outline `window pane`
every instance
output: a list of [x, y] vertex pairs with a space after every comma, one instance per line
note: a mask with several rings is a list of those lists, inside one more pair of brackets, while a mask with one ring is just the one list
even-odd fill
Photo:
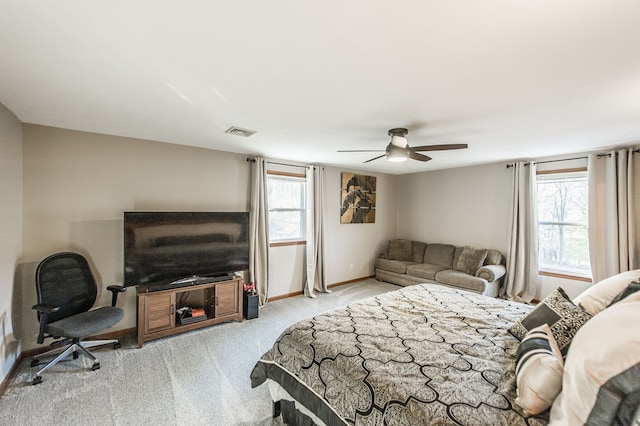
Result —
[[278, 178], [270, 178], [268, 181], [268, 195], [269, 209], [288, 209], [292, 208], [297, 209], [303, 208], [304, 198], [304, 181], [296, 180], [289, 180]]
[[268, 185], [269, 227], [269, 237], [270, 241], [286, 240], [301, 240], [305, 238], [305, 207], [306, 201], [305, 194], [306, 182], [304, 178], [274, 175], [268, 177], [267, 183]]
[[590, 272], [590, 268], [588, 248], [587, 226], [557, 225], [539, 225], [539, 262], [541, 267], [586, 273]]
[[538, 180], [538, 220], [541, 222], [569, 222], [586, 224], [587, 220], [587, 182], [586, 173], [582, 172], [575, 173], [567, 173], [559, 175], [542, 175]]
[[269, 240], [284, 240], [303, 239], [304, 237], [302, 232], [303, 228], [300, 211], [269, 211]]
[[590, 272], [587, 223], [588, 185], [586, 172], [570, 172], [564, 173], [539, 175], [537, 179], [538, 197], [538, 223], [539, 263], [541, 268], [586, 274]]

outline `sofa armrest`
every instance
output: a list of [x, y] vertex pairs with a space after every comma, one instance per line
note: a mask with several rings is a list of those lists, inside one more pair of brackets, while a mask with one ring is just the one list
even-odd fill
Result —
[[506, 272], [505, 266], [501, 265], [486, 265], [476, 270], [475, 276], [487, 280], [488, 282], [492, 282], [497, 280], [504, 276]]

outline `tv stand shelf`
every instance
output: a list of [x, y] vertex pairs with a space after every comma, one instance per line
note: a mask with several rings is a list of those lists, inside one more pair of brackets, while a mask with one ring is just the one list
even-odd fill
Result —
[[[146, 341], [169, 336], [219, 323], [233, 320], [242, 321], [243, 311], [241, 277], [229, 280], [185, 286], [149, 292], [146, 286], [137, 286], [137, 312], [138, 346], [140, 349]], [[186, 306], [204, 309], [207, 319], [181, 325], [176, 318], [176, 310]]]

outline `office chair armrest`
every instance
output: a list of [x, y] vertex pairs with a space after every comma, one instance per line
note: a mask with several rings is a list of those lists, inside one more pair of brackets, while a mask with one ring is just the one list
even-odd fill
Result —
[[61, 307], [47, 304], [37, 304], [32, 306], [32, 309], [37, 310], [39, 314], [39, 332], [37, 340], [38, 344], [42, 344], [44, 341], [45, 327], [48, 322], [48, 315], [55, 312], [59, 311]]
[[39, 313], [44, 314], [48, 314], [56, 312], [60, 309], [60, 307], [47, 304], [37, 304], [32, 306], [32, 309], [37, 310]]
[[112, 306], [116, 306], [117, 299], [118, 293], [121, 293], [126, 291], [126, 287], [117, 285], [112, 285], [107, 287], [108, 290], [112, 292]]

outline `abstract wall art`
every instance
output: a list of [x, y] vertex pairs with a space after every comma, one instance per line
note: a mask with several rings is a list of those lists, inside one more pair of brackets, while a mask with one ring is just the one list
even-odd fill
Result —
[[372, 176], [368, 176], [345, 172], [341, 172], [341, 200], [340, 223], [344, 224], [361, 223], [375, 223], [376, 195], [376, 177]]

